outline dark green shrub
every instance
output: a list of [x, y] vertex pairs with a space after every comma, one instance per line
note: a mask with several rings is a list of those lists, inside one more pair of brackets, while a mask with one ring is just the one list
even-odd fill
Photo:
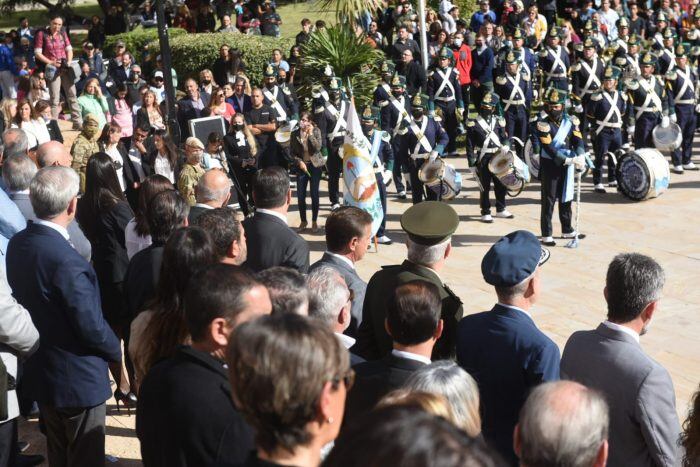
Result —
[[[158, 41], [158, 32], [157, 28], [149, 28], [145, 29], [140, 26], [129, 32], [111, 36], [107, 36], [104, 47], [105, 57], [110, 57], [114, 56], [114, 46], [118, 40], [124, 41], [126, 46], [127, 51], [131, 52], [136, 59], [137, 63], [141, 64], [146, 46], [150, 43]], [[181, 35], [187, 34], [185, 30], [177, 28], [168, 28], [170, 41]]]

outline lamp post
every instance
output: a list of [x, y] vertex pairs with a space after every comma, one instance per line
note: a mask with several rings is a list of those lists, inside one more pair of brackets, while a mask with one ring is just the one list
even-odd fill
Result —
[[168, 27], [165, 20], [165, 15], [164, 0], [156, 0], [157, 24], [161, 59], [163, 67], [163, 75], [166, 94], [165, 99], [165, 112], [169, 132], [175, 144], [179, 144], [181, 138], [179, 125], [177, 119], [177, 112], [175, 100], [175, 90], [172, 79], [172, 63], [168, 32]]

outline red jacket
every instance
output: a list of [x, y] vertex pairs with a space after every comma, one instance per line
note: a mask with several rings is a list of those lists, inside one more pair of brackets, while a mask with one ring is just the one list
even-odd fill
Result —
[[470, 84], [471, 80], [470, 75], [470, 70], [472, 65], [471, 48], [465, 44], [462, 44], [459, 49], [453, 49], [453, 52], [455, 60], [455, 67], [459, 72], [460, 85], [465, 85]]

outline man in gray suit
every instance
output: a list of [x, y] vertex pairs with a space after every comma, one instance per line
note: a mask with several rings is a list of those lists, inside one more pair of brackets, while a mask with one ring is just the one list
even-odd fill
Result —
[[[20, 211], [27, 221], [36, 221], [37, 219], [29, 198], [29, 185], [37, 170], [35, 163], [26, 155], [11, 155], [4, 161], [2, 177], [5, 183], [6, 189], [11, 200], [16, 204]], [[67, 228], [71, 243], [78, 253], [90, 262], [91, 254], [91, 245], [80, 228], [76, 221], [72, 221]]]
[[353, 293], [351, 313], [351, 321], [345, 332], [348, 336], [355, 337], [362, 318], [362, 310], [367, 284], [360, 278], [355, 269], [355, 263], [361, 260], [366, 253], [370, 243], [372, 218], [368, 212], [356, 207], [346, 206], [333, 211], [328, 218], [325, 225], [325, 229], [327, 249], [321, 259], [310, 267], [310, 272], [321, 266], [330, 266], [337, 270], [343, 277], [347, 286]]
[[679, 457], [678, 444], [680, 426], [676, 411], [673, 383], [667, 370], [644, 353], [639, 343], [640, 336], [645, 334], [657, 309], [665, 279], [662, 267], [651, 258], [637, 253], [618, 254], [609, 265], [604, 293], [608, 306], [608, 319], [594, 330], [574, 332], [566, 344], [561, 361], [561, 377], [574, 380], [603, 393], [610, 406], [609, 456], [608, 467], [677, 466]]

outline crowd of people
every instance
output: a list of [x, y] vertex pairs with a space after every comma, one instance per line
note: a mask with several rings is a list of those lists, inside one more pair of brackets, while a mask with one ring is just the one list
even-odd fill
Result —
[[[684, 142], [671, 156], [675, 172], [697, 169], [690, 158], [697, 118], [700, 12], [693, 0], [659, 4], [568, 2], [479, 1], [479, 10], [466, 19], [449, 0], [441, 0], [439, 11], [426, 12], [427, 48], [420, 45], [419, 18], [408, 0], [357, 17], [359, 33], [387, 55], [376, 67], [381, 77], [371, 104], [356, 110], [372, 156], [385, 219], [376, 230], [369, 212], [342, 204], [340, 150], [348, 135], [349, 95], [331, 66], [306, 99], [298, 96], [294, 82], [306, 43], [325, 24], [304, 19], [291, 51], [275, 49], [259, 83], [250, 82], [242, 53], [224, 44], [211, 67], [183, 80], [174, 123], [164, 112], [166, 78], [178, 87], [178, 74], [159, 59], [147, 64], [119, 40], [111, 57], [103, 55], [104, 36], [128, 30], [127, 7], [114, 5], [103, 22], [94, 18], [75, 71], [69, 30], [62, 17], [53, 14], [47, 28], [34, 30], [24, 18], [0, 47], [2, 189], [0, 193], [0, 466], [37, 465], [44, 456], [22, 454], [18, 417], [39, 414], [50, 466], [88, 466], [104, 464], [107, 403], [113, 397], [117, 411], [133, 412], [145, 466], [358, 466], [362, 465], [691, 466], [700, 464], [700, 397], [697, 393], [683, 429], [677, 416], [674, 387], [669, 372], [645, 353], [638, 343], [658, 313], [665, 279], [663, 268], [651, 257], [635, 253], [618, 254], [610, 262], [605, 280], [606, 320], [593, 330], [574, 332], [562, 350], [538, 328], [531, 311], [542, 295], [541, 272], [554, 244], [551, 216], [558, 199], [563, 238], [584, 238], [571, 223], [571, 200], [562, 192], [574, 173], [592, 165], [594, 189], [602, 194], [605, 163], [609, 184], [616, 185], [612, 153], [624, 147], [650, 148], [652, 128], [679, 125]], [[518, 230], [497, 240], [481, 260], [482, 275], [498, 297], [493, 309], [476, 314], [441, 280], [440, 273], [450, 258], [460, 216], [420, 174], [422, 165], [465, 153], [479, 180], [481, 221], [492, 222], [489, 188], [494, 185], [497, 218], [513, 218], [506, 206], [506, 187], [488, 166], [495, 157], [512, 150], [524, 157], [525, 141], [541, 156], [541, 236]], [[166, 21], [192, 32], [236, 32], [278, 36], [281, 20], [273, 2], [183, 3]], [[413, 205], [399, 215], [408, 250], [402, 264], [382, 267], [366, 283], [355, 270], [372, 243], [392, 243], [385, 231], [389, 179], [401, 199], [410, 191]], [[312, 265], [309, 243], [299, 234], [308, 231], [307, 189], [311, 198], [311, 230], [325, 235], [326, 252]], [[196, 136], [189, 121], [208, 116], [221, 118], [225, 132]], [[327, 177], [330, 211], [324, 226], [319, 225], [320, 182]], [[59, 119], [70, 119], [78, 135], [70, 145], [64, 144]], [[296, 230], [288, 225], [294, 187], [301, 223]], [[157, 18], [146, 1], [139, 21], [145, 26]], [[278, 130], [290, 130], [287, 144], [276, 138]]]

